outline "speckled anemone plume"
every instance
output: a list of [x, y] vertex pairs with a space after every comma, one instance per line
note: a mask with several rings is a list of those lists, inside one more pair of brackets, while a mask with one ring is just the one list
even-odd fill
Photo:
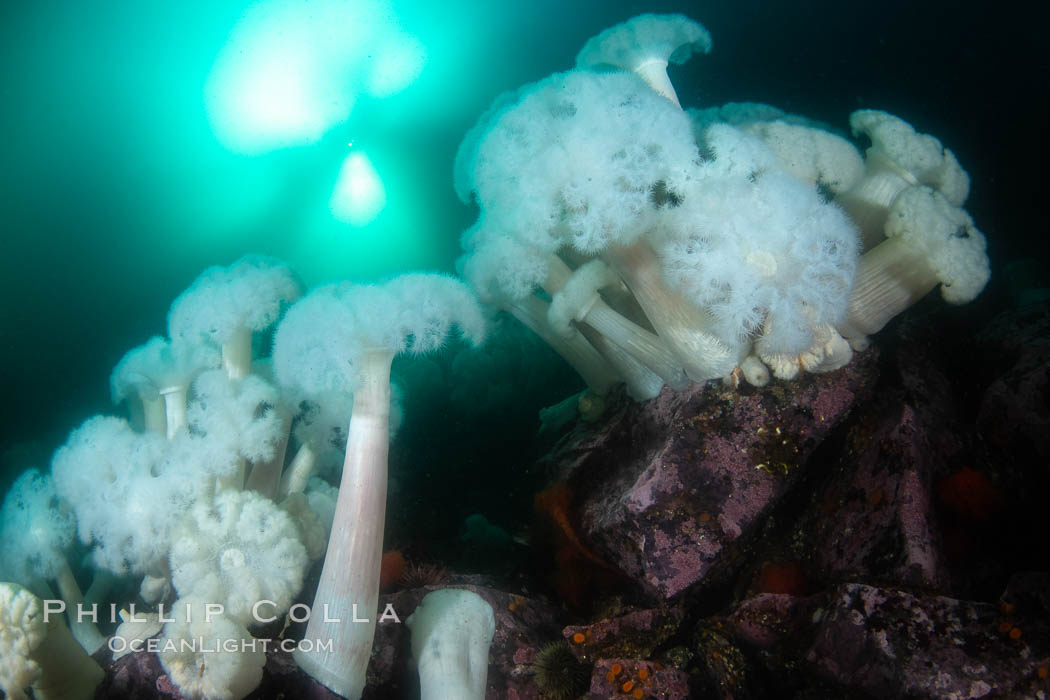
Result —
[[674, 191], [690, 178], [698, 158], [688, 116], [651, 90], [639, 77], [625, 73], [600, 74], [576, 71], [554, 75], [521, 91], [518, 101], [489, 117], [489, 126], [477, 146], [472, 182], [480, 205], [495, 229], [549, 252], [567, 244], [587, 253], [597, 253], [614, 243], [629, 244], [645, 233], [653, 188], [659, 183]]

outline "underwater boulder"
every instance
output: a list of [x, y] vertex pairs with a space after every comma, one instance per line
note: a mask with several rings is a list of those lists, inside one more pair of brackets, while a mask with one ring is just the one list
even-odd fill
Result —
[[623, 698], [662, 698], [668, 700], [686, 700], [694, 696], [690, 691], [689, 677], [685, 672], [653, 662], [630, 659], [611, 658], [602, 660], [594, 665], [588, 697], [592, 700], [619, 700]]
[[1050, 650], [1048, 643], [1047, 575], [1029, 574], [1014, 577], [996, 604], [858, 584], [842, 584], [815, 595], [760, 594], [738, 602], [726, 616], [717, 619], [717, 626], [784, 683], [823, 689], [820, 696], [938, 698], [959, 697], [1038, 697], [1038, 691], [1045, 686]]
[[942, 592], [949, 581], [940, 544], [940, 533], [933, 508], [935, 475], [942, 463], [941, 453], [931, 449], [930, 428], [911, 405], [893, 402], [889, 407], [879, 406], [859, 417], [846, 437], [846, 447], [822, 489], [816, 492], [799, 528], [805, 537], [802, 549], [807, 552], [812, 575], [826, 581], [857, 580], [885, 585], [913, 586]]
[[641, 404], [622, 401], [611, 406], [606, 419], [593, 424], [580, 424], [545, 458], [552, 470], [566, 477], [576, 497], [575, 509], [582, 539], [607, 561], [613, 562], [651, 598], [664, 601], [702, 582], [711, 583], [728, 575], [772, 508], [798, 479], [811, 455], [854, 405], [868, 397], [877, 377], [878, 354], [873, 350], [861, 354], [840, 371], [806, 376], [790, 383], [776, 381], [761, 389], [720, 387], [695, 383], [680, 392], [665, 389], [658, 397]]
[[986, 367], [991, 380], [980, 401], [977, 425], [983, 436], [998, 450], [1020, 463], [1045, 462], [1050, 458], [1050, 322], [1050, 301], [1002, 312], [980, 334], [978, 340], [988, 356]]
[[825, 679], [880, 697], [940, 698], [957, 697], [1034, 697], [1048, 661], [1046, 642], [1047, 622], [1036, 617], [1014, 624], [1001, 605], [918, 594], [857, 584], [845, 584], [831, 591], [816, 623], [816, 634], [810, 647], [802, 655], [809, 670]]
[[[95, 697], [100, 700], [151, 700], [157, 697], [158, 679], [165, 676], [157, 655], [144, 651], [128, 654], [108, 665], [104, 665], [106, 676], [96, 690]], [[99, 654], [107, 654], [109, 650], [104, 648]]]
[[598, 659], [626, 656], [645, 658], [650, 656], [678, 630], [684, 612], [679, 606], [660, 609], [652, 609], [633, 611], [623, 615], [599, 620], [589, 625], [571, 625], [564, 628], [563, 635], [569, 643], [573, 654], [582, 661], [594, 661]]

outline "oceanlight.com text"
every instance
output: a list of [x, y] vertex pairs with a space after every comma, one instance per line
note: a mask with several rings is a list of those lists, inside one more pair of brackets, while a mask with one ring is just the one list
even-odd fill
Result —
[[332, 640], [316, 640], [268, 639], [264, 638], [222, 639], [200, 637], [192, 639], [169, 639], [157, 638], [129, 640], [119, 636], [113, 636], [108, 641], [108, 648], [114, 653], [140, 652], [192, 654], [225, 652], [230, 653], [267, 652], [273, 648], [289, 653], [296, 651], [310, 652], [317, 651], [331, 653], [334, 649]]

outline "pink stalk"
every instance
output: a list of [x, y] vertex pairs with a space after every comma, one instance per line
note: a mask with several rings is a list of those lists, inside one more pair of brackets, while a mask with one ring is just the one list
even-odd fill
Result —
[[281, 477], [280, 486], [278, 492], [278, 501], [282, 500], [292, 493], [305, 492], [310, 478], [315, 474], [317, 463], [317, 454], [309, 444], [302, 444], [297, 451], [291, 462]]
[[245, 484], [245, 488], [256, 492], [273, 500], [277, 495], [282, 476], [282, 470], [285, 460], [291, 422], [288, 417], [284, 415], [283, 419], [282, 437], [276, 448], [272, 459], [260, 462], [253, 462], [251, 470]]
[[305, 637], [311, 641], [312, 651], [296, 650], [294, 657], [299, 666], [308, 674], [336, 693], [352, 700], [359, 698], [363, 690], [375, 631], [386, 506], [390, 400], [390, 370], [394, 353], [383, 348], [364, 352], [360, 358], [361, 383], [355, 392], [339, 495], [327, 552]]
[[603, 253], [603, 257], [617, 272], [634, 294], [660, 338], [670, 349], [691, 380], [703, 381], [727, 376], [741, 359], [739, 349], [729, 347], [713, 334], [705, 330], [712, 324], [706, 314], [665, 283], [658, 258], [644, 238], [629, 246], [612, 246]]
[[[402, 275], [380, 285], [359, 286], [346, 283], [318, 288], [287, 311], [274, 341], [274, 365], [278, 379], [307, 391], [330, 390], [353, 391], [353, 398], [342, 477], [328, 548], [305, 635], [310, 644], [295, 651], [294, 658], [302, 670], [339, 695], [355, 700], [363, 693], [376, 623], [385, 516], [391, 401], [390, 372], [394, 356], [401, 352], [425, 353], [439, 349], [456, 325], [463, 338], [477, 345], [484, 337], [484, 318], [476, 299], [462, 282], [443, 275], [420, 273]], [[304, 352], [312, 361], [303, 363]]]

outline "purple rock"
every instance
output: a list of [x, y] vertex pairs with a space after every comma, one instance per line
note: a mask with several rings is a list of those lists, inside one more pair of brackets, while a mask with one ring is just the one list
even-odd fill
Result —
[[809, 456], [854, 404], [869, 393], [876, 374], [877, 353], [870, 351], [856, 357], [849, 366], [830, 374], [808, 375], [790, 383], [776, 382], [760, 390], [739, 391], [710, 384], [694, 384], [679, 393], [666, 389], [656, 398], [642, 404], [620, 404], [599, 424], [577, 426], [548, 458], [581, 497], [578, 508], [582, 537], [602, 557], [618, 566], [656, 600], [668, 599], [705, 580], [739, 555], [770, 509], [793, 484]]
[[[918, 596], [900, 591], [849, 583], [830, 592], [826, 609], [816, 622], [816, 635], [803, 657], [810, 670], [827, 679], [878, 697], [940, 698], [1027, 697], [1039, 684], [1038, 668], [1048, 662], [1046, 619], [1023, 622], [1027, 634], [1013, 640], [1008, 633], [1012, 626], [995, 605], [935, 596]], [[1040, 641], [1035, 648], [1026, 641], [1027, 636]]]
[[812, 565], [816, 574], [826, 580], [861, 580], [871, 583], [915, 586], [943, 591], [948, 578], [939, 546], [940, 537], [932, 510], [934, 472], [941, 463], [939, 454], [931, 448], [928, 430], [914, 409], [906, 404], [896, 404], [879, 415], [865, 416], [847, 437], [847, 447], [829, 484], [816, 498], [805, 519]]
[[981, 401], [977, 423], [984, 437], [1003, 451], [1025, 460], [1036, 458], [1045, 461], [1050, 458], [1050, 406], [1046, 398], [1050, 391], [1050, 304], [1045, 303], [1001, 314], [981, 333], [980, 340], [988, 349], [991, 381]]
[[597, 662], [592, 672], [589, 696], [590, 700], [605, 700], [631, 698], [636, 689], [641, 689], [643, 698], [660, 698], [664, 700], [685, 700], [691, 697], [688, 675], [682, 671], [664, 666], [658, 663], [628, 658], [604, 659]]
[[658, 647], [677, 631], [681, 618], [681, 609], [645, 610], [633, 612], [617, 617], [602, 620], [587, 626], [568, 626], [562, 631], [574, 654], [582, 661], [594, 661], [598, 659], [625, 656], [650, 657]]
[[836, 695], [875, 697], [939, 698], [1042, 697], [1048, 689], [1046, 678], [1040, 676], [1050, 665], [1050, 622], [1046, 573], [1015, 577], [999, 605], [857, 584], [843, 584], [823, 593], [806, 597], [764, 594], [740, 602], [727, 616], [714, 622], [738, 643], [757, 652], [774, 673], [805, 674], [808, 687], [825, 686]]
[[[119, 699], [155, 698], [159, 689], [158, 679], [164, 672], [155, 654], [148, 653], [144, 651], [126, 655], [104, 667], [106, 675], [96, 692], [95, 698], [100, 699]], [[176, 690], [175, 697], [179, 697]]]
[[802, 633], [811, 628], [813, 614], [819, 610], [824, 599], [822, 595], [799, 597], [788, 594], [762, 593], [739, 603], [723, 621], [738, 641], [760, 650], [774, 650], [779, 647], [791, 645]]

